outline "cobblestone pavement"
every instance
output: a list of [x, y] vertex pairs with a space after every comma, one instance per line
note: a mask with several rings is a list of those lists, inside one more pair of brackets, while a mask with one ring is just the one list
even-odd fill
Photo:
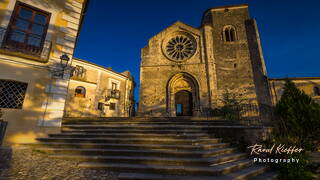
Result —
[[80, 168], [78, 167], [79, 161], [64, 160], [51, 158], [46, 154], [41, 153], [33, 150], [27, 147], [17, 146], [12, 148], [0, 147], [0, 180], [66, 180], [104, 180], [117, 180], [117, 174], [104, 170], [97, 170]]

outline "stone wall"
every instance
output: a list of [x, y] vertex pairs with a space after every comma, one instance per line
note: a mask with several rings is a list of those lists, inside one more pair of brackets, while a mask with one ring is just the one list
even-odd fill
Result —
[[[208, 98], [207, 91], [208, 93], [206, 65], [203, 59], [203, 49], [202, 40], [199, 30], [191, 27], [180, 22], [177, 22], [149, 40], [148, 45], [142, 49], [140, 73], [140, 96], [139, 111], [143, 114], [154, 116], [167, 116], [167, 89], [168, 83], [173, 76], [180, 73], [187, 73], [196, 80], [200, 90], [199, 95], [200, 104], [205, 107], [208, 106]], [[195, 39], [196, 49], [194, 55], [190, 58], [184, 61], [178, 62], [168, 59], [162, 52], [162, 48], [164, 39], [169, 39], [181, 34], [187, 33]]]
[[[316, 102], [320, 103], [320, 93], [319, 95], [316, 91], [315, 93], [315, 88], [316, 88], [320, 89], [320, 77], [304, 77], [306, 78], [300, 77], [302, 78], [287, 78], [289, 79], [293, 82], [294, 82], [298, 89], [302, 90], [303, 91], [308, 95], [313, 98]], [[269, 84], [271, 93], [272, 93], [272, 103], [275, 105], [280, 100], [284, 90], [284, 86], [286, 78], [271, 78], [269, 79], [268, 80]]]
[[[257, 102], [253, 76], [253, 69], [250, 56], [249, 46], [245, 23], [249, 18], [248, 10], [246, 6], [238, 6], [240, 7], [228, 8], [214, 8], [210, 10], [212, 18], [212, 30], [213, 44], [206, 44], [213, 47], [214, 62], [216, 65], [217, 89], [218, 99], [216, 99], [218, 105], [223, 105], [219, 100], [227, 89], [230, 93], [234, 93], [244, 99], [249, 99], [251, 104]], [[228, 42], [224, 39], [223, 30], [225, 26], [233, 26], [236, 32], [236, 40], [233, 42]]]
[[[187, 74], [197, 82], [199, 90], [193, 90], [197, 92], [193, 104], [193, 108], [200, 113], [193, 113], [193, 115], [205, 116], [207, 109], [211, 109], [223, 106], [224, 102], [222, 101], [224, 94], [231, 93], [246, 101], [245, 103], [256, 104], [261, 103], [266, 104], [270, 103], [269, 89], [266, 77], [266, 72], [257, 28], [254, 20], [250, 19], [247, 5], [239, 5], [237, 6], [220, 7], [210, 9], [204, 13], [201, 27], [194, 28], [183, 23], [178, 22], [165, 29], [155, 36], [149, 39], [147, 46], [142, 49], [141, 54], [140, 81], [140, 96], [139, 109], [140, 115], [159, 116], [175, 116], [175, 107], [170, 98], [172, 92], [169, 85], [170, 79], [179, 74]], [[183, 60], [175, 59], [170, 56], [170, 46], [175, 47], [174, 45], [170, 45], [170, 41], [173, 37], [186, 35], [194, 40], [195, 47], [194, 54]], [[224, 33], [225, 27], [232, 27], [235, 31], [235, 41], [227, 41]], [[169, 57], [168, 54], [168, 46], [169, 48]]]
[[239, 148], [243, 151], [248, 151], [247, 147], [256, 144], [260, 144], [268, 140], [270, 140], [272, 134], [273, 128], [274, 127], [260, 126], [226, 126], [224, 127], [219, 127], [215, 128], [213, 127], [208, 129], [208, 133], [214, 137], [223, 138], [223, 140], [230, 143], [234, 146]]

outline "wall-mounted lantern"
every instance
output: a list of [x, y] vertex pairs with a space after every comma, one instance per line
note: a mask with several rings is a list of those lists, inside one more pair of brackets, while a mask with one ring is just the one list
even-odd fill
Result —
[[55, 70], [51, 71], [54, 77], [56, 77], [63, 78], [65, 71], [66, 67], [67, 67], [70, 60], [70, 59], [67, 54], [64, 54], [60, 56], [60, 62], [59, 66], [63, 69]]
[[64, 54], [60, 56], [60, 64], [63, 69], [64, 72], [65, 66], [66, 68], [70, 59], [67, 54]]

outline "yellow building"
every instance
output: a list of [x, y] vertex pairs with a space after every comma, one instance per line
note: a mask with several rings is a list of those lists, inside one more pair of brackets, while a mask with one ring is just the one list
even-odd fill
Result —
[[[134, 84], [129, 71], [120, 74], [91, 63], [76, 59], [67, 66], [68, 60], [73, 61], [73, 54], [88, 1], [83, 0], [46, 1], [44, 0], [1, 0], [0, 5], [0, 107], [8, 124], [5, 140], [6, 143], [31, 142], [36, 137], [44, 135], [49, 132], [59, 132], [63, 116], [81, 116], [91, 114], [95, 116], [128, 116], [132, 113], [133, 105], [133, 92]], [[87, 91], [87, 97], [74, 97], [75, 86], [85, 87]], [[83, 77], [79, 77], [79, 66], [84, 66], [87, 74]], [[75, 76], [70, 80], [71, 73], [75, 68]], [[117, 86], [113, 90], [112, 86], [114, 81]], [[100, 100], [100, 96], [105, 97], [104, 101]], [[111, 94], [107, 94], [111, 87]], [[75, 101], [79, 107], [74, 106]], [[86, 104], [77, 103], [82, 101]], [[63, 62], [60, 57], [65, 58]], [[97, 92], [102, 93], [97, 96]], [[67, 98], [71, 102], [66, 102]], [[68, 91], [69, 81], [70, 88]]]
[[70, 117], [125, 117], [132, 116], [134, 112], [134, 101], [133, 99], [135, 83], [129, 71], [126, 71], [122, 73], [117, 73], [110, 68], [106, 68], [81, 59], [74, 58], [72, 62], [72, 66], [75, 67], [74, 73], [70, 80], [67, 100], [65, 110], [65, 116]]
[[[293, 82], [294, 82], [298, 89], [302, 90], [314, 100], [319, 103], [320, 103], [320, 77], [297, 77], [295, 78], [287, 78], [289, 79]], [[270, 78], [268, 79], [269, 83], [270, 91], [272, 95], [272, 99], [273, 105], [277, 105], [275, 104], [280, 100], [284, 90], [284, 86], [286, 78]]]
[[72, 68], [66, 67], [63, 75], [62, 70], [60, 56], [64, 54], [70, 59], [72, 58], [83, 17], [88, 1], [83, 0], [48, 1], [42, 0], [1, 0], [0, 3], [0, 100], [0, 107], [4, 113], [4, 117], [8, 124], [5, 142], [9, 143], [16, 142], [26, 142], [33, 141], [34, 137], [42, 135], [49, 131], [57, 131], [63, 117], [65, 101], [66, 98], [70, 72]]

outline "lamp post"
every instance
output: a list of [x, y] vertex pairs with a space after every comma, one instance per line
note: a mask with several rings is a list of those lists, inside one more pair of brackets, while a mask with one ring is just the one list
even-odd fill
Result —
[[64, 72], [67, 66], [68, 66], [68, 61], [69, 63], [70, 59], [67, 54], [64, 54], [60, 56], [60, 61], [59, 66], [62, 67], [57, 70], [56, 69], [51, 71], [54, 77], [61, 78], [63, 78], [64, 74]]
[[67, 54], [64, 54], [60, 56], [60, 64], [63, 69], [62, 68], [62, 72], [64, 72], [64, 70], [67, 66], [70, 59]]

